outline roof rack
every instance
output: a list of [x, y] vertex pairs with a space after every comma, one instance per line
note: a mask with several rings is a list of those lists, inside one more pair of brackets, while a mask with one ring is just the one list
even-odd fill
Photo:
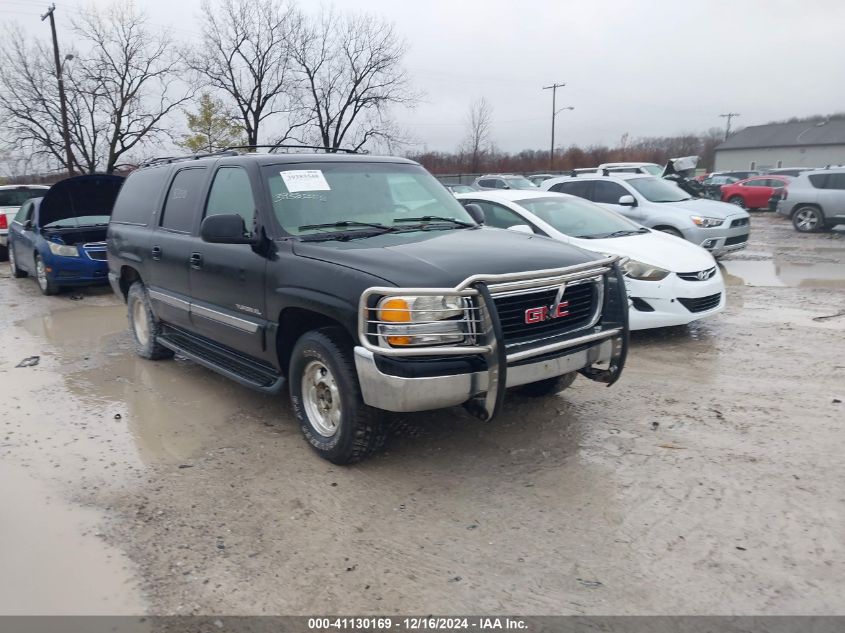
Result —
[[362, 153], [357, 150], [348, 148], [331, 148], [323, 146], [283, 144], [257, 144], [255, 145], [239, 145], [226, 147], [225, 150], [252, 149], [265, 148], [269, 150], [268, 153], [275, 153], [275, 149], [305, 149], [323, 151], [327, 153], [340, 153], [355, 154]]
[[219, 151], [206, 153], [201, 153], [179, 156], [173, 156], [157, 157], [143, 162], [139, 164], [139, 167], [147, 167], [162, 164], [166, 164], [180, 161], [191, 160], [196, 160], [209, 157], [218, 156], [230, 156], [237, 155], [238, 153], [227, 148]]

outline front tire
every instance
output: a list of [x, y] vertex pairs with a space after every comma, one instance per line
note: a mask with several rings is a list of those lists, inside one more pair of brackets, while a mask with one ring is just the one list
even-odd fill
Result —
[[347, 464], [364, 460], [383, 446], [387, 431], [383, 412], [368, 406], [363, 401], [352, 355], [352, 347], [344, 331], [338, 328], [325, 328], [303, 334], [297, 342], [292, 352], [288, 375], [290, 396], [294, 411], [306, 440], [321, 457], [336, 464]]
[[23, 278], [27, 277], [27, 273], [19, 269], [15, 260], [14, 253], [13, 249], [9, 248], [8, 253], [10, 273], [14, 278]]
[[804, 206], [798, 208], [793, 214], [792, 219], [793, 225], [796, 230], [800, 232], [819, 232], [825, 225], [824, 216], [819, 208], [808, 206]]
[[158, 343], [156, 339], [161, 330], [161, 323], [154, 317], [146, 290], [142, 282], [137, 281], [132, 284], [127, 295], [128, 316], [130, 328], [132, 332], [135, 350], [140, 357], [151, 360], [168, 359], [174, 357], [174, 352]]
[[46, 266], [43, 259], [40, 254], [35, 254], [35, 266], [36, 280], [41, 291], [46, 296], [58, 294], [59, 288], [60, 287], [50, 280], [46, 270]]
[[571, 386], [577, 376], [577, 372], [570, 372], [570, 373], [536, 382], [523, 385], [517, 388], [517, 392], [522, 395], [530, 397], [543, 397], [555, 394]]
[[733, 204], [740, 207], [740, 208], [745, 209], [746, 207], [744, 200], [741, 196], [733, 196], [728, 199], [727, 203]]
[[655, 230], [662, 232], [679, 238], [684, 240], [683, 234], [678, 230], [671, 227], [661, 227]]

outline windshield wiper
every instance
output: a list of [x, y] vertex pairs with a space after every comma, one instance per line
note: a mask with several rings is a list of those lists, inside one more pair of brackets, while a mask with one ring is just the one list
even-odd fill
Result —
[[647, 233], [649, 229], [642, 227], [634, 230], [620, 230], [612, 232], [605, 234], [593, 236], [591, 237], [602, 239], [607, 238], [611, 238], [620, 237], [638, 234]]
[[331, 228], [364, 227], [380, 229], [387, 231], [393, 231], [394, 227], [387, 226], [383, 224], [343, 220], [331, 223], [327, 223], [306, 225], [299, 226], [297, 230], [305, 230]]
[[394, 222], [416, 222], [425, 223], [438, 221], [441, 222], [449, 222], [462, 227], [473, 227], [477, 225], [458, 220], [454, 218], [439, 216], [426, 215], [424, 216], [413, 218], [402, 218], [394, 219]]

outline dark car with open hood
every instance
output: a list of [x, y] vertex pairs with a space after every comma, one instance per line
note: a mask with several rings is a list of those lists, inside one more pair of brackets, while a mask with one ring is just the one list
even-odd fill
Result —
[[23, 203], [9, 225], [8, 252], [10, 270], [13, 276], [19, 278], [33, 275], [44, 295], [56, 294], [61, 288], [107, 283], [106, 232], [112, 209], [124, 178], [116, 175], [92, 174], [69, 178], [58, 182], [44, 192], [42, 197], [33, 197]]
[[501, 409], [507, 388], [515, 387], [530, 395], [554, 394], [570, 384], [578, 372], [592, 380], [612, 385], [620, 376], [626, 355], [628, 332], [625, 286], [617, 257], [593, 254], [540, 236], [483, 226], [483, 211], [473, 204], [465, 208], [421, 166], [407, 159], [338, 153], [279, 153], [291, 149], [276, 145], [266, 154], [228, 150], [210, 155], [153, 161], [129, 175], [117, 200], [108, 231], [109, 279], [116, 293], [126, 301], [136, 350], [145, 359], [164, 359], [178, 353], [252, 388], [273, 393], [287, 385], [296, 417], [308, 442], [322, 457], [339, 464], [365, 459], [381, 446], [386, 436], [385, 412], [410, 412], [462, 405], [482, 419], [490, 419]]

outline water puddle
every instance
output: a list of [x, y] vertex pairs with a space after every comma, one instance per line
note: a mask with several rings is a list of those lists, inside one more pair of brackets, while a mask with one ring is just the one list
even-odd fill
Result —
[[727, 285], [740, 285], [756, 287], [800, 287], [845, 288], [845, 263], [780, 263], [775, 260], [756, 261], [736, 260], [724, 260], [721, 264]]
[[60, 500], [48, 487], [28, 475], [25, 469], [0, 462], [0, 541], [0, 615], [125, 615], [143, 613], [144, 607], [129, 559], [118, 550], [105, 544], [96, 527], [104, 518], [95, 510], [71, 505]]

